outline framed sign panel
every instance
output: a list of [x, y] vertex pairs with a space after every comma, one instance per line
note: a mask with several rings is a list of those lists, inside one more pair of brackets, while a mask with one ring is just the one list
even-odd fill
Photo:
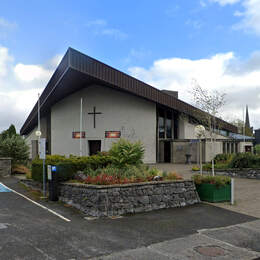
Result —
[[[72, 132], [72, 138], [75, 139], [80, 139], [80, 132], [79, 131], [77, 132]], [[85, 132], [83, 132], [85, 131], [81, 132], [81, 138], [85, 138]]]
[[120, 138], [121, 136], [121, 131], [105, 131], [105, 138]]

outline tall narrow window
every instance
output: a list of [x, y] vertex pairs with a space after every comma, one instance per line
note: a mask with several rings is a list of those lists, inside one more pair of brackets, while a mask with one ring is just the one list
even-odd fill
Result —
[[164, 111], [161, 109], [159, 109], [158, 112], [158, 124], [159, 134], [159, 138], [165, 138], [165, 122]]
[[172, 114], [169, 110], [166, 115], [166, 138], [172, 138]]

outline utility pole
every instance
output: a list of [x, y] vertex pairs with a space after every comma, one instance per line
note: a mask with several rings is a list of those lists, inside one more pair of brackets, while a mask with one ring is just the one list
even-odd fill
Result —
[[83, 103], [83, 99], [81, 97], [80, 104], [80, 158], [82, 155], [82, 109], [83, 111], [82, 107]]

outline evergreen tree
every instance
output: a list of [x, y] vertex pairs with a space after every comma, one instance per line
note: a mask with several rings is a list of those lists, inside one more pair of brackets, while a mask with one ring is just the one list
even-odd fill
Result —
[[12, 165], [14, 165], [18, 163], [25, 163], [29, 158], [29, 148], [24, 139], [18, 134], [17, 135], [15, 127], [12, 123], [8, 129], [3, 131], [0, 136], [0, 157], [11, 157], [12, 159]]
[[8, 129], [3, 131], [1, 134], [1, 139], [4, 140], [9, 137], [11, 137], [17, 135], [15, 126], [14, 126], [12, 123]]

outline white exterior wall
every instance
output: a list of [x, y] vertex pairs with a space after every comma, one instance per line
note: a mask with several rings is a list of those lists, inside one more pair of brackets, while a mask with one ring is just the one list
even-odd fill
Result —
[[[181, 117], [179, 121], [179, 139], [197, 139], [196, 135], [195, 134], [195, 129], [196, 125], [194, 124], [189, 123], [187, 118], [183, 117]], [[221, 135], [214, 133], [214, 138], [219, 139], [229, 139], [229, 138], [222, 135]], [[206, 132], [206, 138], [210, 138], [210, 133], [207, 129]]]
[[37, 129], [38, 128], [34, 128], [25, 138], [25, 141], [26, 143], [29, 147], [29, 158], [32, 159], [32, 140], [37, 140], [37, 138], [35, 134], [35, 132]]
[[[38, 126], [36, 126], [27, 136], [26, 134], [25, 141], [27, 145], [28, 145], [30, 149], [29, 150], [29, 157], [31, 160], [32, 156], [32, 142], [33, 140], [37, 140], [36, 134], [35, 134], [38, 129]], [[41, 138], [46, 138], [47, 128], [47, 123], [46, 118], [41, 118], [40, 122], [42, 135], [41, 134]]]
[[223, 152], [223, 142], [219, 141], [215, 141], [214, 143], [213, 141], [213, 145], [211, 142], [206, 142], [205, 147], [205, 160], [206, 162], [210, 162], [217, 154], [222, 154]]
[[241, 141], [239, 144], [238, 148], [238, 152], [241, 153], [245, 152], [245, 146], [251, 146], [252, 151], [253, 153], [253, 143], [251, 142], [245, 142]]
[[[101, 151], [106, 151], [110, 149], [112, 142], [119, 140], [115, 138], [105, 138], [105, 131], [121, 131], [121, 137], [132, 141], [136, 141], [140, 140], [144, 145], [145, 149], [145, 153], [144, 162], [149, 163], [156, 163], [156, 104], [126, 93], [120, 92], [107, 87], [97, 86], [92, 86], [79, 91], [65, 98], [53, 106], [51, 110], [51, 148], [52, 154], [60, 154], [68, 156], [69, 154], [79, 155], [80, 145], [80, 139], [72, 139], [72, 132], [80, 130], [80, 99], [83, 98], [83, 124], [82, 131], [86, 131], [86, 138], [82, 140], [83, 155], [88, 155], [88, 140], [101, 140]], [[96, 128], [93, 127], [93, 115], [87, 114], [93, 111], [94, 105], [96, 108], [96, 112], [101, 112], [102, 114], [96, 115]]]

